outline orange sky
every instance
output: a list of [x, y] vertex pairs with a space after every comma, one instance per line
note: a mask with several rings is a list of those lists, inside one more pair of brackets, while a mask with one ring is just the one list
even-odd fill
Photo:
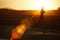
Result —
[[42, 4], [44, 6], [46, 10], [50, 10], [57, 9], [59, 6], [60, 8], [60, 0], [0, 0], [0, 8], [10, 8], [18, 10], [37, 10], [41, 9]]

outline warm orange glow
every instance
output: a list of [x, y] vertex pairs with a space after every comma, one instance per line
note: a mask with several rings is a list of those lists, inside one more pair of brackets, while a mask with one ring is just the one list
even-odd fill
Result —
[[26, 29], [26, 26], [24, 25], [20, 25], [19, 27], [18, 25], [16, 29], [17, 33], [19, 33], [23, 34]]
[[42, 5], [45, 7], [45, 10], [58, 9], [56, 8], [60, 7], [60, 0], [0, 0], [0, 8], [10, 8], [18, 10], [40, 10]]
[[27, 18], [22, 20], [20, 25], [16, 26], [17, 27], [13, 29], [12, 32], [12, 39], [16, 39], [21, 38], [25, 31], [31, 27], [29, 26], [33, 23], [30, 23], [30, 22]]
[[12, 38], [15, 39], [20, 38], [23, 34], [25, 32], [26, 28], [25, 24], [20, 24], [22, 25], [18, 25], [13, 31], [12, 34]]
[[37, 17], [37, 19], [40, 15], [40, 10], [35, 10], [37, 11], [31, 11], [32, 13], [32, 17]]

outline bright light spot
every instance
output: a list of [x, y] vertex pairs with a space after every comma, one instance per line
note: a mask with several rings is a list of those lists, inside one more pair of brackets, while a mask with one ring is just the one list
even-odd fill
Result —
[[12, 33], [12, 38], [15, 39], [17, 39], [19, 37], [17, 33], [15, 32]]
[[50, 0], [41, 0], [41, 6], [44, 6], [44, 10], [50, 10], [52, 7], [53, 6], [51, 2], [48, 1]]
[[13, 29], [12, 32], [12, 38], [15, 39], [21, 38], [25, 31], [30, 28], [30, 26], [32, 23], [26, 18], [22, 20], [20, 25], [16, 26], [17, 27]]
[[36, 9], [37, 10], [41, 10], [41, 7], [44, 6], [44, 10], [50, 10], [51, 9], [53, 5], [52, 4], [49, 0], [34, 0], [36, 1], [32, 1], [32, 3], [29, 7], [35, 10]]
[[21, 38], [23, 34], [26, 30], [26, 28], [25, 24], [20, 24], [22, 25], [18, 25], [15, 29], [13, 29], [12, 35], [12, 39], [16, 39]]
[[23, 34], [26, 29], [26, 26], [24, 25], [20, 25], [19, 27], [18, 25], [16, 29], [17, 33], [19, 33]]

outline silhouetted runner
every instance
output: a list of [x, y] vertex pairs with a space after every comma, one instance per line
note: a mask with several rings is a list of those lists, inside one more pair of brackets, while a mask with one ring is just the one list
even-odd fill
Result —
[[40, 12], [40, 16], [39, 21], [40, 28], [43, 28], [44, 24], [44, 16], [45, 10], [44, 12], [44, 7], [42, 7]]

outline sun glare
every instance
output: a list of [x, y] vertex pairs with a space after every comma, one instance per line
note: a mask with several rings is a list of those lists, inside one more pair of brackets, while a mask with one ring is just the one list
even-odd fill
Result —
[[52, 5], [48, 0], [41, 0], [41, 8], [43, 5], [44, 9], [45, 10], [50, 10]]
[[[32, 0], [32, 2], [31, 3], [29, 3], [23, 7], [27, 8], [25, 10], [27, 9], [27, 10], [29, 9], [29, 10], [32, 9], [32, 10], [41, 10], [42, 6], [44, 6], [44, 10], [50, 10], [52, 8], [51, 6], [53, 5], [48, 0], [36, 0], [34, 1]], [[28, 5], [28, 6], [27, 6]], [[28, 8], [29, 7], [29, 8]]]
[[51, 8], [52, 4], [48, 1], [46, 0], [43, 5], [45, 7], [44, 10], [51, 10], [52, 6]]
[[60, 8], [60, 0], [11, 0], [6, 2], [6, 1], [1, 0], [0, 4], [0, 8], [9, 8], [17, 10], [40, 10], [43, 5], [46, 11], [47, 10], [51, 10], [52, 9], [53, 10], [58, 8], [59, 6]]
[[[32, 1], [30, 1], [29, 0], [25, 2], [22, 1], [24, 3], [21, 3], [21, 5], [19, 5], [18, 7], [15, 6], [15, 7], [12, 7], [17, 9], [20, 10], [21, 8], [22, 10], [41, 10], [42, 6], [44, 6], [44, 10], [50, 10], [52, 7], [51, 7], [52, 6], [52, 3], [50, 3], [50, 1], [47, 0], [32, 0]], [[20, 2], [17, 2], [17, 4], [15, 4], [15, 5], [19, 4]], [[25, 3], [25, 4], [24, 4]]]

